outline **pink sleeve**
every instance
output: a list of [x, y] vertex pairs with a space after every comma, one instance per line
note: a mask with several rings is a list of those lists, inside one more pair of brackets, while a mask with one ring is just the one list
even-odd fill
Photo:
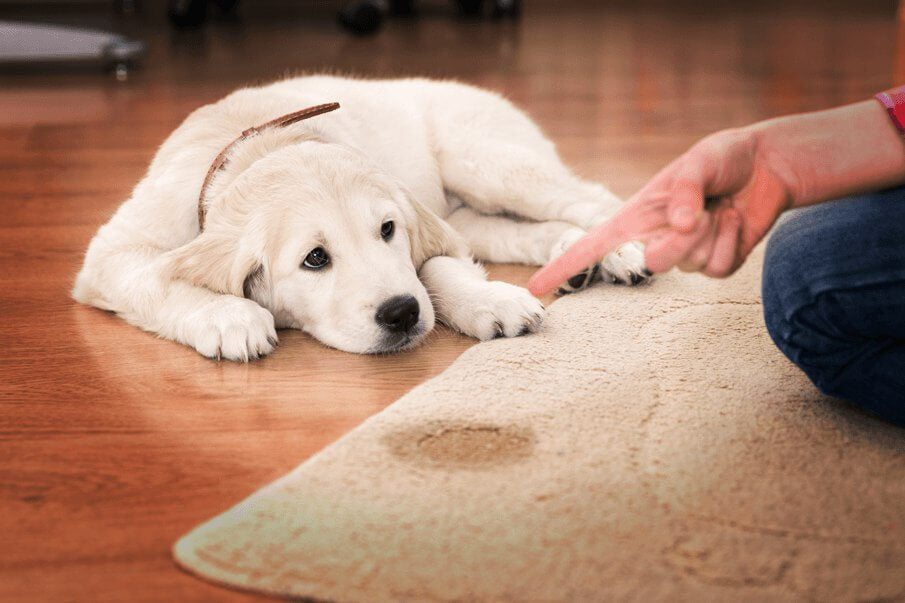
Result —
[[886, 109], [893, 123], [900, 133], [905, 134], [905, 86], [901, 86], [876, 94], [874, 98], [880, 102]]

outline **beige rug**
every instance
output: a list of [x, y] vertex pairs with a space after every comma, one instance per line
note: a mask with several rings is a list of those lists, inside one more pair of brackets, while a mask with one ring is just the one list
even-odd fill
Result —
[[179, 565], [222, 584], [286, 596], [355, 601], [752, 600], [905, 600], [905, 432], [821, 396], [773, 346], [761, 323], [758, 255], [733, 279], [721, 282], [674, 272], [638, 289], [602, 286], [555, 302], [539, 335], [476, 345], [440, 376], [421, 386], [283, 478], [185, 536], [174, 548]]

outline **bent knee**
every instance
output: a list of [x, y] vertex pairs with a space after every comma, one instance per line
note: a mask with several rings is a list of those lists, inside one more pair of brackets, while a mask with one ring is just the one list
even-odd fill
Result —
[[807, 243], [809, 237], [807, 221], [799, 214], [793, 215], [776, 226], [768, 239], [764, 256], [762, 283], [762, 299], [765, 322], [769, 334], [780, 349], [795, 362], [797, 361], [790, 349], [794, 326], [794, 320], [800, 309], [808, 305], [813, 300], [808, 294], [810, 287], [807, 281], [809, 273], [810, 254]]
[[762, 283], [762, 299], [765, 325], [770, 336], [779, 349], [794, 363], [799, 366], [820, 390], [831, 395], [836, 377], [859, 351], [860, 341], [841, 330], [837, 320], [841, 310], [833, 290], [824, 290], [825, 278], [818, 265], [823, 257], [815, 248], [812, 227], [805, 212], [791, 217], [776, 228], [768, 241], [764, 259]]

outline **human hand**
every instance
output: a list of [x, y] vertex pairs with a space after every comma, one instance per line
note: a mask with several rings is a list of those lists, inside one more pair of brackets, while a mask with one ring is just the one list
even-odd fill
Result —
[[755, 129], [721, 131], [704, 139], [654, 177], [630, 202], [629, 206], [659, 209], [665, 227], [648, 237], [645, 258], [649, 271], [662, 272], [676, 266], [685, 271], [699, 271], [714, 277], [724, 277], [733, 273], [744, 261], [753, 248], [771, 228], [780, 214], [792, 205], [791, 189], [780, 175], [784, 168], [763, 144]]
[[646, 185], [612, 218], [597, 228], [532, 277], [528, 288], [536, 295], [546, 293], [570, 276], [598, 260], [618, 245], [631, 240], [645, 242], [645, 263], [651, 272], [664, 272], [676, 266], [685, 271], [699, 271], [713, 277], [725, 277], [734, 272], [792, 201], [791, 189], [782, 177], [785, 167], [763, 143], [755, 128], [722, 131], [705, 138], [661, 171]]

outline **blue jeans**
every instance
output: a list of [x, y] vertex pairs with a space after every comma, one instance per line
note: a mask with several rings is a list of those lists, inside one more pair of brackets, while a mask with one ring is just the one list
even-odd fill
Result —
[[905, 191], [904, 187], [827, 203], [796, 211], [776, 227], [767, 244], [763, 276], [763, 302], [766, 326], [775, 343], [825, 394], [851, 402], [889, 421], [905, 426]]

